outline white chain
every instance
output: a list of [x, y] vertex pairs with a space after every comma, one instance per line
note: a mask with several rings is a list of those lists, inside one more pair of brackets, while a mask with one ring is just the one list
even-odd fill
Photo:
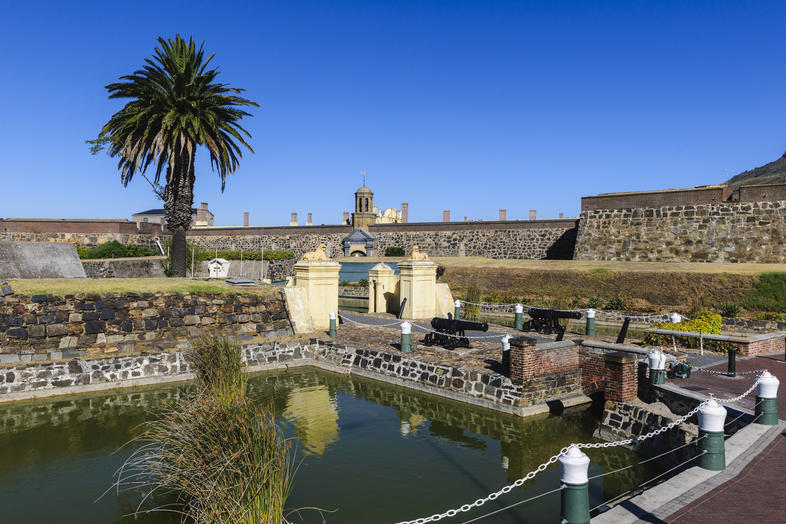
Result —
[[[409, 521], [404, 521], [397, 524], [424, 524], [437, 521], [447, 517], [452, 517], [461, 512], [466, 512], [511, 491], [515, 487], [519, 487], [555, 462], [573, 446], [585, 449], [593, 449], [613, 447], [638, 443], [663, 433], [681, 424], [697, 413], [701, 408], [711, 401], [705, 399], [689, 412], [667, 425], [640, 436], [613, 442], [585, 443], [572, 444], [563, 448], [558, 454], [553, 456], [546, 462], [513, 483], [504, 487], [500, 490], [470, 504], [466, 504], [456, 509], [452, 509], [445, 512]], [[722, 399], [710, 397], [720, 404], [733, 403], [751, 393], [757, 385], [761, 376], [759, 376], [751, 387], [742, 394], [732, 398]]]
[[[520, 305], [524, 307], [544, 309], [546, 306], [539, 306], [523, 303], [510, 304], [504, 303], [476, 303], [458, 299], [462, 304], [466, 304], [489, 308], [490, 309], [497, 309]], [[596, 309], [597, 312], [606, 313], [619, 313], [629, 317], [635, 318], [640, 317], [644, 318], [652, 316], [668, 316], [668, 314], [650, 313], [640, 313], [626, 312], [614, 310], [608, 310]], [[681, 315], [682, 319], [687, 320], [691, 320], [686, 315]], [[583, 311], [587, 308], [582, 309], [571, 309], [568, 311]]]
[[[711, 374], [722, 375], [730, 375], [729, 371], [718, 371], [701, 368], [697, 368], [693, 371], [697, 371]], [[757, 369], [759, 370], [739, 371], [734, 372], [737, 375], [746, 375], [759, 373], [764, 372], [769, 370], [765, 369]]]
[[478, 499], [474, 502], [470, 504], [466, 504], [458, 508], [449, 510], [443, 513], [435, 514], [428, 517], [407, 521], [400, 522], [397, 524], [425, 524], [431, 522], [435, 522], [444, 518], [452, 517], [460, 513], [466, 512], [476, 507], [480, 507], [487, 502], [496, 499], [500, 496], [508, 493], [517, 487], [519, 487], [536, 476], [558, 460], [559, 457], [568, 451], [569, 447], [564, 447], [558, 454], [553, 456], [546, 462], [540, 465], [540, 466], [523, 477], [484, 498]]
[[341, 314], [337, 314], [338, 317], [351, 323], [364, 326], [375, 327], [385, 327], [400, 326], [403, 321], [399, 322], [395, 322], [387, 324], [370, 324], [357, 321], [345, 316]]

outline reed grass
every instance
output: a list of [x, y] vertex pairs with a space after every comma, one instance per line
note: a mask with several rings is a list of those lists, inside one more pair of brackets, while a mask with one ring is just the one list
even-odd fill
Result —
[[[242, 350], [237, 342], [215, 333], [209, 333], [194, 343], [187, 355], [196, 375], [196, 388], [147, 425], [145, 433], [136, 440], [137, 448], [117, 474], [116, 485], [118, 489], [139, 489], [146, 493], [137, 509], [137, 513], [152, 511], [175, 511], [181, 514], [184, 522], [206, 523], [279, 524], [286, 522], [284, 514], [285, 503], [292, 487], [296, 468], [293, 461], [294, 452], [291, 440], [286, 439], [276, 422], [272, 407], [253, 402], [247, 395], [247, 380], [243, 373]], [[176, 505], [143, 510], [161, 495], [176, 499]]]

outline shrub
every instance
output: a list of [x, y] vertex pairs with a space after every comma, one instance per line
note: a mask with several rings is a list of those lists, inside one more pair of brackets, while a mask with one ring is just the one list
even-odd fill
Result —
[[160, 254], [159, 252], [145, 247], [132, 244], [126, 245], [118, 241], [111, 241], [94, 248], [87, 248], [83, 246], [77, 246], [77, 251], [79, 258], [84, 259], [119, 258], [134, 257], [154, 256]]
[[[721, 334], [722, 318], [720, 314], [708, 311], [701, 311], [695, 315], [692, 319], [676, 323], [659, 323], [649, 326], [653, 329], [666, 329], [674, 331], [678, 331], [709, 334]], [[653, 333], [646, 333], [643, 339], [645, 345], [655, 346], [670, 345], [672, 340], [671, 335], [664, 335]], [[726, 351], [734, 345], [727, 342], [704, 340], [704, 348], [719, 351]], [[699, 339], [695, 337], [689, 337], [675, 336], [675, 342], [682, 347], [699, 347], [700, 343]]]
[[185, 354], [186, 360], [191, 364], [197, 386], [219, 398], [224, 399], [228, 402], [234, 398], [246, 396], [246, 378], [243, 372], [242, 351], [240, 344], [229, 338], [213, 332], [206, 332], [198, 339], [192, 342], [192, 346]]
[[757, 320], [774, 321], [783, 321], [784, 319], [783, 314], [774, 313], [758, 313], [753, 315], [753, 318]]
[[624, 310], [626, 307], [626, 300], [618, 295], [613, 298], [606, 304], [605, 309], [613, 310], [615, 311]]
[[591, 298], [587, 301], [586, 306], [587, 308], [600, 309], [604, 306], [604, 302], [603, 298], [597, 295]]
[[471, 284], [467, 291], [467, 303], [464, 304], [464, 307], [462, 312], [464, 317], [469, 320], [477, 320], [479, 316], [480, 308], [479, 304], [483, 298], [480, 289], [476, 284]]
[[369, 282], [368, 279], [364, 278], [363, 278], [359, 280], [358, 280], [357, 284], [362, 287], [367, 287], [369, 286]]
[[440, 279], [444, 273], [446, 268], [444, 266], [440, 265], [438, 265], [436, 269], [436, 279]]
[[[232, 250], [234, 251], [221, 250], [217, 251], [213, 250], [202, 251], [197, 248], [196, 256], [198, 261], [207, 261], [216, 258], [223, 258], [227, 260], [240, 260], [242, 256], [242, 260], [260, 260], [260, 251], [242, 251]], [[294, 259], [295, 255], [294, 252], [287, 250], [264, 250], [264, 260], [271, 261], [277, 260]]]
[[721, 316], [729, 318], [733, 318], [738, 316], [741, 312], [741, 308], [737, 304], [733, 302], [726, 302], [721, 305], [720, 312]]
[[387, 247], [384, 253], [385, 257], [401, 257], [405, 256], [405, 250], [403, 247], [394, 247]]

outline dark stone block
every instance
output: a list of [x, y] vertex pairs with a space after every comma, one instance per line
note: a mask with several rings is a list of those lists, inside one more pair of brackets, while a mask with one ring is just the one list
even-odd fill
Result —
[[77, 361], [76, 360], [72, 360], [68, 362], [68, 370], [70, 374], [81, 374], [83, 371], [81, 364]]
[[34, 303], [39, 303], [46, 302], [47, 300], [47, 295], [42, 295], [38, 294], [40, 295], [33, 295], [30, 300]]
[[93, 311], [97, 308], [95, 308], [95, 304], [91, 303], [79, 303], [75, 305], [75, 310], [80, 311]]
[[26, 340], [28, 337], [27, 329], [22, 327], [15, 327], [13, 328], [9, 328], [6, 332], [6, 337], [9, 338]]
[[168, 328], [169, 324], [169, 322], [167, 319], [163, 318], [161, 318], [158, 323], [158, 327], [159, 329], [163, 329]]
[[182, 327], [184, 324], [182, 318], [170, 318], [168, 322], [171, 327]]
[[82, 314], [82, 320], [85, 321], [94, 321], [99, 319], [100, 317], [100, 313], [98, 312], [93, 311], [89, 312], [86, 312]]
[[42, 338], [46, 336], [46, 326], [42, 325], [35, 325], [31, 326], [28, 326], [27, 330], [28, 332], [28, 336], [32, 338]]
[[90, 320], [92, 321], [85, 322], [84, 326], [86, 334], [92, 334], [103, 333], [106, 327], [106, 323], [101, 320]]
[[55, 319], [54, 315], [40, 315], [38, 318], [38, 324], [49, 324], [53, 323]]
[[158, 320], [154, 318], [147, 318], [149, 319], [145, 319], [145, 330], [150, 331], [154, 330], [157, 328], [158, 324]]
[[23, 319], [21, 316], [17, 315], [10, 315], [5, 318], [4, 323], [5, 324], [9, 326], [22, 326], [23, 324]]
[[101, 311], [100, 318], [102, 320], [113, 320], [115, 317], [115, 310], [111, 309], [104, 309]]

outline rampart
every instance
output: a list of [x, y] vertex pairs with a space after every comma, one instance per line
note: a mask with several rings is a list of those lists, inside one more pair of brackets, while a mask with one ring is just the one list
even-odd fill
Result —
[[574, 256], [577, 260], [665, 261], [670, 262], [735, 262], [786, 263], [786, 184], [742, 187], [734, 192], [722, 186], [681, 190], [610, 194], [582, 198], [582, 209]]

